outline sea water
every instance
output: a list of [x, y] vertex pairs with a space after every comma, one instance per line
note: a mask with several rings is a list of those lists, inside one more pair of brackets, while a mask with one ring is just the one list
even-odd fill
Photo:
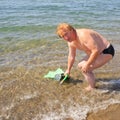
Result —
[[7, 1], [9, 0], [0, 0], [0, 55], [4, 55], [6, 56], [0, 57], [0, 64], [5, 65], [4, 61], [6, 61], [6, 57], [5, 59], [3, 58], [7, 56], [6, 55], [11, 56], [11, 54], [9, 53], [16, 54], [19, 50], [21, 51], [22, 50], [26, 51], [29, 49], [40, 47], [41, 45], [40, 41], [44, 41], [48, 40], [50, 41], [54, 41], [58, 40], [58, 38], [55, 32], [56, 32], [56, 28], [58, 24], [62, 22], [66, 22], [72, 24], [74, 27], [79, 28], [88, 28], [93, 29], [99, 32], [106, 37], [111, 41], [114, 41], [111, 43], [115, 44], [116, 48], [120, 48], [119, 47], [117, 43], [120, 43], [120, 29], [119, 25], [120, 21], [120, 4], [119, 0], [113, 1], [115, 0], [108, 0], [104, 1], [98, 0], [88, 0], [90, 1], [84, 0], [79, 0], [81, 1], [76, 0], [72, 1], [73, 0], [63, 0], [65, 1], [57, 0], [56, 1], [50, 0], [34, 0], [36, 1], [30, 0], [22, 0], [18, 2], [15, 0]]
[[[82, 120], [86, 119], [87, 113], [92, 111], [96, 111], [100, 109], [104, 109], [111, 104], [119, 103], [120, 99], [119, 94], [119, 79], [114, 81], [114, 75], [119, 76], [120, 66], [120, 59], [119, 61], [120, 54], [120, 50], [119, 46], [120, 42], [120, 0], [107, 0], [103, 1], [99, 0], [45, 0], [19, 0], [21, 1], [13, 0], [0, 0], [0, 86], [1, 96], [0, 100], [1, 102], [0, 119], [6, 119], [21, 118], [19, 114], [20, 111], [24, 119], [27, 115], [28, 112], [28, 117], [31, 116], [31, 119], [36, 120], [42, 119], [45, 120], [49, 119], [54, 120], [71, 118], [77, 120]], [[115, 48], [116, 54], [113, 60], [109, 65], [97, 71], [97, 73], [105, 74], [110, 72], [113, 76], [112, 80], [99, 82], [106, 89], [101, 89], [104, 91], [100, 91], [95, 92], [85, 95], [84, 93], [80, 92], [81, 88], [77, 87], [73, 84], [68, 85], [61, 87], [57, 84], [52, 81], [49, 81], [49, 88], [48, 85], [48, 81], [43, 79], [42, 75], [46, 74], [47, 70], [65, 66], [67, 62], [67, 55], [68, 51], [66, 45], [60, 41], [56, 34], [56, 29], [57, 25], [62, 22], [66, 22], [72, 25], [76, 28], [86, 28], [93, 29], [99, 32], [111, 42]], [[82, 54], [77, 56], [77, 62], [78, 62]], [[104, 102], [100, 99], [102, 98], [106, 100]], [[102, 96], [103, 92], [107, 96]], [[100, 101], [96, 103], [95, 99]], [[100, 98], [98, 98], [99, 94], [101, 98]], [[66, 95], [66, 101], [64, 98]], [[112, 99], [111, 96], [115, 96]], [[31, 111], [34, 109], [35, 112]], [[16, 114], [13, 112], [16, 111]], [[57, 86], [57, 88], [53, 87]], [[55, 97], [56, 95], [58, 99]]]

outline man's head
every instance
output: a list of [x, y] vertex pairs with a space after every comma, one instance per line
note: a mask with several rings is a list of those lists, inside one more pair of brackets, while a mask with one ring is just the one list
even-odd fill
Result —
[[75, 29], [70, 25], [66, 23], [63, 23], [59, 24], [57, 28], [57, 32], [58, 36], [68, 41], [70, 40], [71, 32], [75, 31]]

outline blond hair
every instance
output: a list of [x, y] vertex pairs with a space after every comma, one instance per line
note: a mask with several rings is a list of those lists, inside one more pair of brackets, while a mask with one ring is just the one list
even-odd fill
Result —
[[57, 31], [55, 32], [59, 35], [58, 36], [62, 37], [65, 33], [72, 30], [75, 31], [75, 30], [70, 24], [64, 23], [62, 23], [57, 26]]

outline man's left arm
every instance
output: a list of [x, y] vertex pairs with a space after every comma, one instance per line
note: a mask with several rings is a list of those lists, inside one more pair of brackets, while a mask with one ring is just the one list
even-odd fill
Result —
[[89, 71], [90, 65], [92, 65], [95, 61], [100, 53], [100, 48], [98, 43], [96, 42], [98, 41], [96, 41], [92, 38], [89, 37], [87, 41], [86, 40], [84, 44], [86, 47], [86, 49], [87, 47], [90, 52], [90, 54], [88, 60], [87, 59], [85, 66], [84, 64], [83, 71], [85, 72]]
[[96, 48], [95, 48], [91, 50], [91, 55], [90, 53], [89, 59], [88, 59], [86, 64], [89, 66], [94, 62], [99, 54], [99, 50]]

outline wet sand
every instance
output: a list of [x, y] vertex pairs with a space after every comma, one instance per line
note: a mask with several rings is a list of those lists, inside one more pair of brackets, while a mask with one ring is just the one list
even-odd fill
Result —
[[107, 109], [98, 111], [97, 113], [92, 113], [88, 114], [87, 120], [119, 120], [120, 118], [120, 104], [116, 104], [114, 105], [110, 105]]

